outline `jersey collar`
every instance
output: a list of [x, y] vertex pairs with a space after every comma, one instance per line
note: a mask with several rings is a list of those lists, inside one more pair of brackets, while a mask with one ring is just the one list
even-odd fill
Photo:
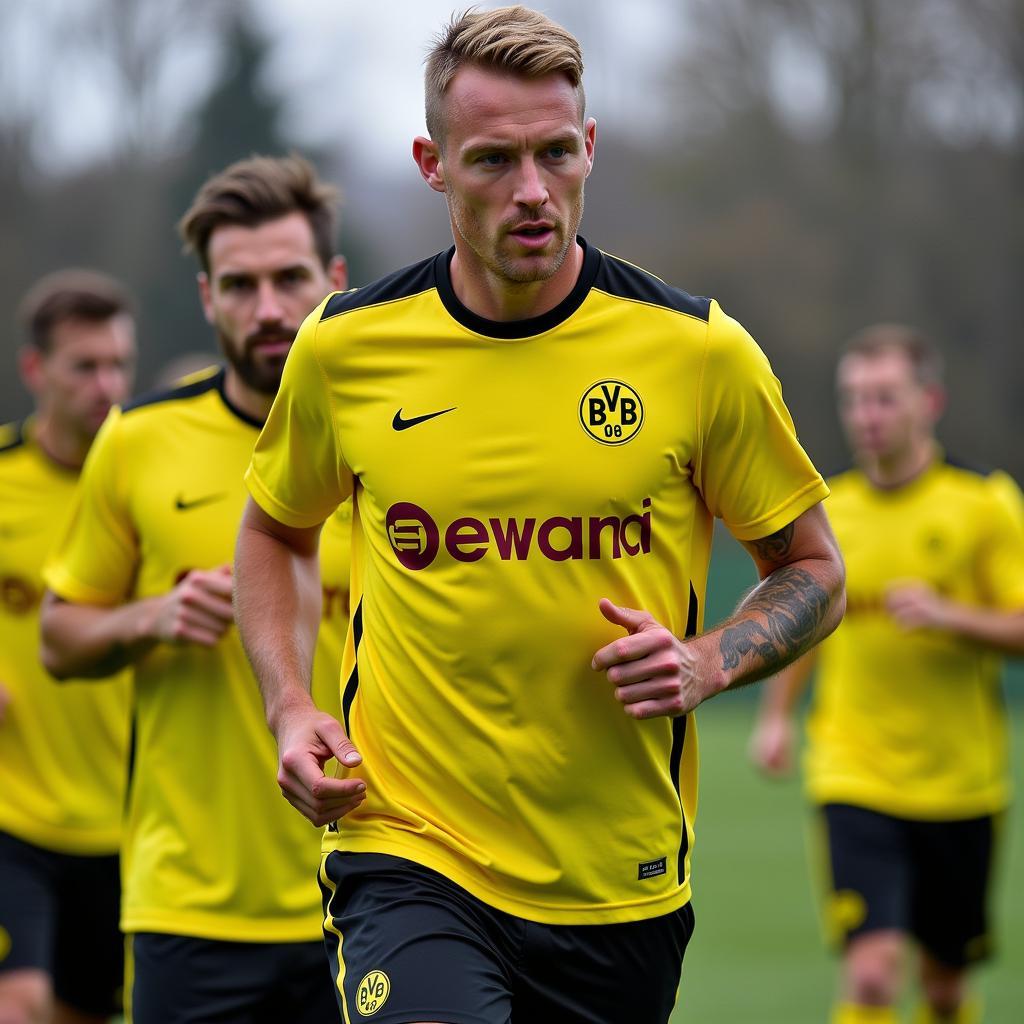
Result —
[[571, 292], [556, 306], [547, 312], [536, 317], [511, 321], [494, 321], [480, 316], [469, 309], [457, 298], [451, 282], [450, 267], [455, 251], [455, 246], [435, 257], [434, 266], [435, 282], [439, 296], [447, 312], [460, 324], [480, 335], [502, 340], [527, 338], [553, 329], [569, 318], [584, 302], [596, 278], [602, 256], [599, 250], [589, 246], [581, 236], [576, 237], [583, 251], [583, 262], [580, 274]]

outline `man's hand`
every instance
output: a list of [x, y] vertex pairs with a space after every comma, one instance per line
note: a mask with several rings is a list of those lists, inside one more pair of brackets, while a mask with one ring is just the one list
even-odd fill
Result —
[[894, 587], [887, 592], [885, 600], [887, 611], [899, 625], [908, 630], [922, 628], [944, 630], [949, 629], [951, 625], [950, 615], [951, 607], [948, 601], [924, 583], [912, 583]]
[[783, 712], [760, 716], [751, 737], [748, 752], [751, 761], [757, 769], [767, 776], [776, 777], [785, 777], [791, 773], [793, 766], [793, 756], [796, 740], [796, 731], [792, 716]]
[[601, 648], [591, 660], [594, 671], [605, 671], [608, 679], [615, 687], [615, 697], [623, 704], [626, 714], [637, 719], [665, 716], [675, 717], [686, 714], [714, 692], [714, 687], [702, 677], [697, 646], [685, 644], [647, 612], [618, 606], [607, 599], [601, 599], [599, 607], [606, 620], [626, 628], [628, 635]]
[[192, 570], [153, 607], [155, 617], [147, 624], [146, 631], [149, 638], [169, 643], [184, 644], [190, 643], [213, 648], [234, 621], [234, 611], [232, 603], [232, 571], [230, 565], [224, 565], [211, 570]]
[[2, 683], [0, 683], [0, 725], [2, 725], [4, 721], [6, 709], [10, 702], [10, 693]]
[[319, 710], [311, 703], [281, 714], [275, 724], [279, 755], [278, 783], [286, 799], [315, 825], [322, 826], [339, 819], [359, 806], [365, 798], [365, 782], [355, 778], [338, 779], [327, 777], [322, 768], [332, 756], [346, 767], [355, 767], [361, 763], [362, 758], [338, 721]]

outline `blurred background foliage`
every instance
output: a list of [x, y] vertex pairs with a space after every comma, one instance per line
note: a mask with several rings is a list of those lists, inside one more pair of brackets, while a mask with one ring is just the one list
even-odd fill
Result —
[[[1024, 368], [1015, 337], [1024, 318], [1024, 191], [1024, 0], [665, 0], [663, 58], [640, 96], [638, 111], [615, 109], [620, 94], [637, 105], [638, 88], [616, 78], [615, 35], [587, 50], [604, 105], [590, 105], [600, 124], [598, 158], [589, 186], [584, 233], [594, 242], [693, 292], [713, 295], [756, 336], [774, 362], [807, 448], [826, 471], [846, 462], [831, 398], [835, 350], [853, 330], [881, 318], [911, 322], [933, 335], [947, 353], [952, 396], [942, 438], [961, 458], [1004, 467], [1024, 479]], [[37, 275], [67, 264], [93, 264], [125, 279], [139, 299], [143, 342], [141, 386], [149, 385], [165, 362], [185, 351], [213, 349], [195, 297], [193, 262], [183, 256], [172, 226], [205, 176], [238, 157], [301, 148], [346, 192], [341, 240], [357, 284], [449, 244], [443, 204], [419, 182], [413, 166], [378, 171], [348, 159], [362, 140], [343, 131], [320, 141], [318, 152], [290, 134], [290, 113], [304, 98], [274, 91], [265, 72], [280, 39], [249, 0], [85, 0], [75, 3], [0, 4], [0, 301], [6, 321], [5, 373], [0, 376], [0, 420], [22, 415], [28, 404], [13, 373], [17, 301]], [[95, 156], [66, 165], [49, 158], [46, 125], [102, 85], [118, 114]], [[543, 5], [584, 37], [597, 21], [613, 26], [630, 12], [605, 0], [566, 2]], [[336, 104], [358, 105], [375, 82], [366, 74]], [[25, 54], [27, 30], [46, 43], [42, 54]], [[379, 55], [372, 73], [387, 76], [387, 55]], [[288, 12], [303, 18], [302, 2]]]

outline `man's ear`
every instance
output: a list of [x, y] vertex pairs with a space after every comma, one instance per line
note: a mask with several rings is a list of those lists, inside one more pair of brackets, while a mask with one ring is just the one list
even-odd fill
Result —
[[18, 365], [21, 378], [26, 388], [34, 397], [38, 397], [43, 389], [43, 364], [46, 356], [34, 345], [24, 345], [18, 351]]
[[347, 263], [343, 255], [335, 255], [331, 260], [327, 268], [327, 276], [333, 289], [337, 291], [344, 291], [349, 287], [348, 280], [348, 272]]
[[414, 139], [413, 146], [413, 156], [422, 177], [432, 189], [442, 193], [446, 191], [443, 165], [439, 146], [431, 139], [421, 136]]
[[214, 315], [211, 298], [212, 298], [211, 284], [208, 275], [202, 271], [197, 274], [197, 282], [200, 300], [204, 315], [208, 323], [214, 323]]

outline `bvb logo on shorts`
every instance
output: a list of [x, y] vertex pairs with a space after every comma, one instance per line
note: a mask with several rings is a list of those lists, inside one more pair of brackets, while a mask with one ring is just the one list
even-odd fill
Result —
[[638, 392], [630, 385], [616, 379], [605, 379], [594, 384], [586, 390], [580, 401], [579, 408], [580, 422], [588, 434], [600, 443], [615, 446], [625, 444], [637, 435], [644, 422], [644, 407]]
[[370, 1016], [379, 1011], [388, 998], [390, 991], [390, 981], [388, 977], [383, 971], [375, 970], [367, 974], [359, 984], [356, 995], [356, 1008], [361, 1016]]

